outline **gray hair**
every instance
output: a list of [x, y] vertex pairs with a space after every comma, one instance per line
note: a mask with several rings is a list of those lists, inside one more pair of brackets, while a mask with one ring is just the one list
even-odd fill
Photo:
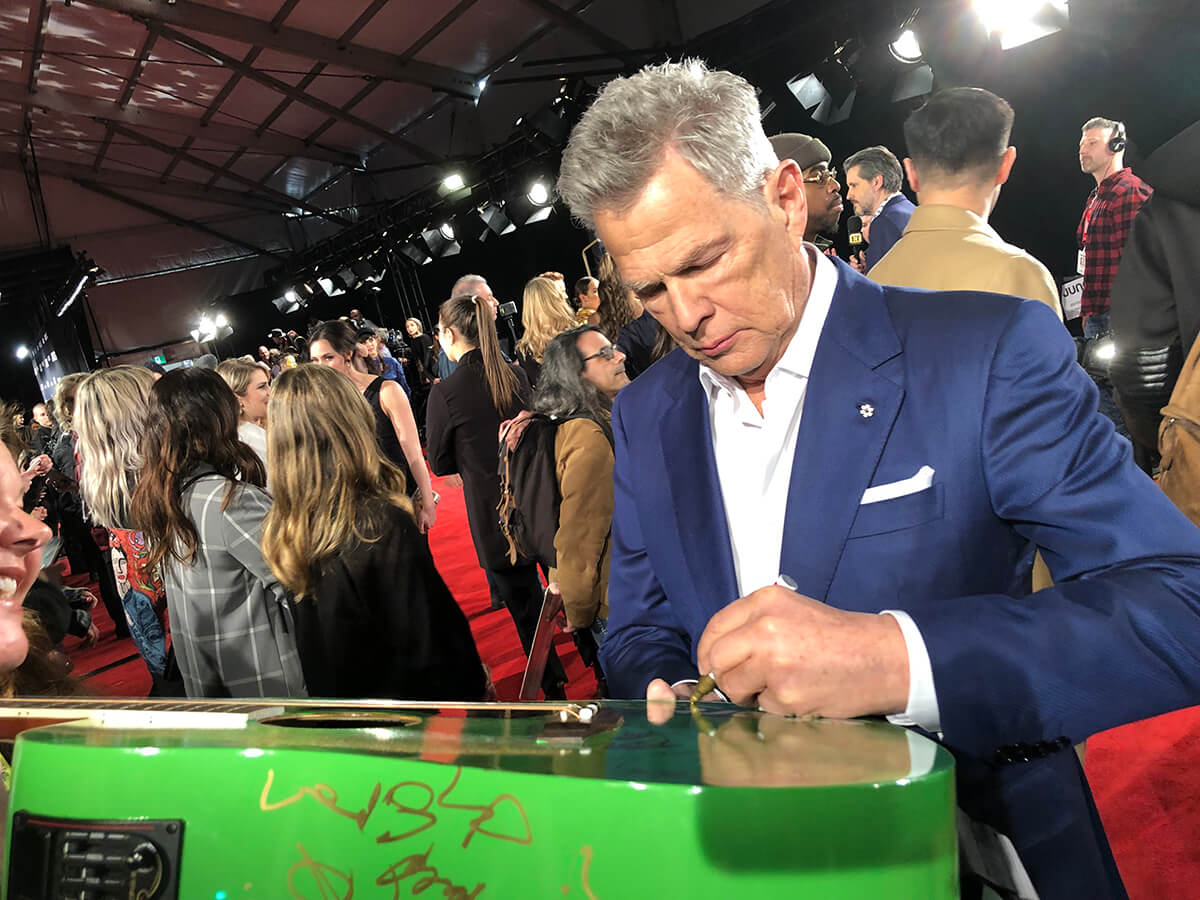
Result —
[[451, 292], [451, 298], [463, 294], [473, 294], [475, 286], [482, 284], [487, 286], [487, 280], [482, 276], [474, 274], [467, 274], [462, 276], [455, 282]]
[[1093, 117], [1083, 124], [1081, 129], [1081, 133], [1089, 130], [1098, 129], [1104, 129], [1109, 131], [1110, 137], [1115, 135], [1120, 122], [1102, 117]]
[[746, 80], [730, 72], [710, 70], [700, 59], [646, 66], [636, 74], [608, 82], [572, 131], [562, 160], [557, 189], [578, 222], [593, 228], [596, 210], [623, 212], [631, 206], [662, 164], [667, 149], [674, 150], [719, 192], [758, 206], [766, 206], [761, 190], [765, 177], [779, 162], [762, 128], [756, 91]]
[[865, 181], [872, 181], [875, 176], [882, 176], [884, 190], [890, 194], [900, 191], [903, 179], [901, 166], [896, 156], [887, 148], [881, 145], [877, 145], [860, 150], [844, 160], [843, 171], [848, 173], [852, 167], [858, 167]]
[[592, 419], [608, 432], [611, 413], [611, 402], [597, 387], [583, 377], [584, 363], [577, 346], [578, 338], [588, 332], [601, 333], [595, 326], [586, 325], [560, 333], [551, 340], [544, 350], [536, 388], [531, 401], [531, 407], [534, 411], [557, 418], [587, 417]]

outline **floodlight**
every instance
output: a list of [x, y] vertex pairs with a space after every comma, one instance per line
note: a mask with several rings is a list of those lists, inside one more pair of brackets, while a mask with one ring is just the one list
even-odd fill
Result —
[[922, 50], [916, 33], [910, 28], [906, 28], [900, 34], [889, 46], [889, 50], [895, 59], [906, 64], [916, 64], [922, 60]]
[[19, 345], [16, 351], [16, 358], [19, 360], [23, 360], [29, 357], [30, 352], [26, 345]]

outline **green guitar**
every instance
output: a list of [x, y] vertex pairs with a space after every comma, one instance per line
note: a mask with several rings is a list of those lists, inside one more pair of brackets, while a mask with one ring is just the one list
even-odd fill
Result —
[[793, 720], [716, 704], [653, 711], [653, 725], [644, 703], [460, 705], [366, 701], [130, 702], [74, 700], [0, 703], [0, 719], [41, 725], [17, 736], [10, 810], [7, 897], [226, 900], [394, 900], [405, 897], [631, 900], [635, 898], [952, 898], [958, 891], [952, 759], [932, 742], [879, 721]]

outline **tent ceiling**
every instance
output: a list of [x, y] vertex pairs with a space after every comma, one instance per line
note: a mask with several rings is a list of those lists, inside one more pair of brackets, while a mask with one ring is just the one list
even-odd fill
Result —
[[[371, 215], [380, 206], [439, 180], [449, 162], [475, 159], [504, 144], [514, 133], [514, 122], [550, 103], [564, 78], [583, 73], [596, 80], [707, 39], [747, 15], [785, 9], [789, 29], [823, 15], [821, 6], [777, 0], [425, 0], [36, 0], [9, 0], [0, 14], [0, 252], [67, 244], [91, 254], [113, 283], [224, 261], [243, 261], [256, 272]], [[110, 340], [117, 346], [153, 338], [141, 333]]]

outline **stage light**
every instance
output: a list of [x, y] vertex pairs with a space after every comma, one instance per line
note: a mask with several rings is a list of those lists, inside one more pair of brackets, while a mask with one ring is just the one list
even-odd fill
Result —
[[29, 349], [24, 345], [20, 345], [16, 350], [16, 358], [19, 360], [23, 360], [29, 358], [30, 353]]
[[420, 238], [415, 237], [402, 244], [399, 248], [399, 252], [419, 266], [428, 264], [432, 261], [432, 257], [420, 241]]
[[272, 300], [273, 304], [281, 314], [287, 315], [298, 311], [302, 306], [295, 291], [288, 290], [283, 296]]
[[465, 186], [465, 182], [463, 176], [456, 172], [445, 177], [442, 182], [442, 185], [446, 190], [451, 192], [460, 190]]
[[1064, 0], [1049, 2], [1045, 0], [973, 0], [973, 9], [990, 34], [999, 37], [1001, 48], [1007, 50], [1058, 32], [1067, 19], [1068, 3]]
[[453, 232], [451, 228], [449, 238], [443, 229], [449, 229], [448, 223], [438, 228], [430, 228], [423, 231], [420, 236], [433, 257], [446, 257], [456, 255], [461, 252], [461, 247], [453, 238]]
[[895, 59], [906, 64], [916, 64], [922, 60], [922, 50], [917, 35], [910, 27], [902, 31], [895, 41], [889, 45], [889, 50]]
[[447, 221], [442, 223], [439, 227], [439, 231], [444, 238], [449, 241], [455, 240], [455, 231], [451, 224]]
[[503, 203], [497, 202], [490, 202], [480, 209], [478, 213], [480, 218], [485, 226], [485, 230], [480, 233], [480, 240], [485, 241], [491, 235], [499, 236], [515, 231], [516, 227], [507, 214]]
[[489, 80], [489, 76], [485, 76], [476, 82], [476, 85], [481, 94], [486, 88], [487, 84]]
[[549, 190], [544, 182], [540, 179], [532, 183], [526, 195], [531, 202], [538, 206], [544, 206], [548, 204], [550, 197]]
[[228, 326], [229, 322], [226, 316], [219, 312], [214, 319], [214, 323], [218, 329], [223, 328]]
[[893, 102], [899, 102], [928, 94], [932, 91], [934, 78], [932, 69], [926, 62], [918, 65], [907, 67], [898, 74], [891, 98]]

